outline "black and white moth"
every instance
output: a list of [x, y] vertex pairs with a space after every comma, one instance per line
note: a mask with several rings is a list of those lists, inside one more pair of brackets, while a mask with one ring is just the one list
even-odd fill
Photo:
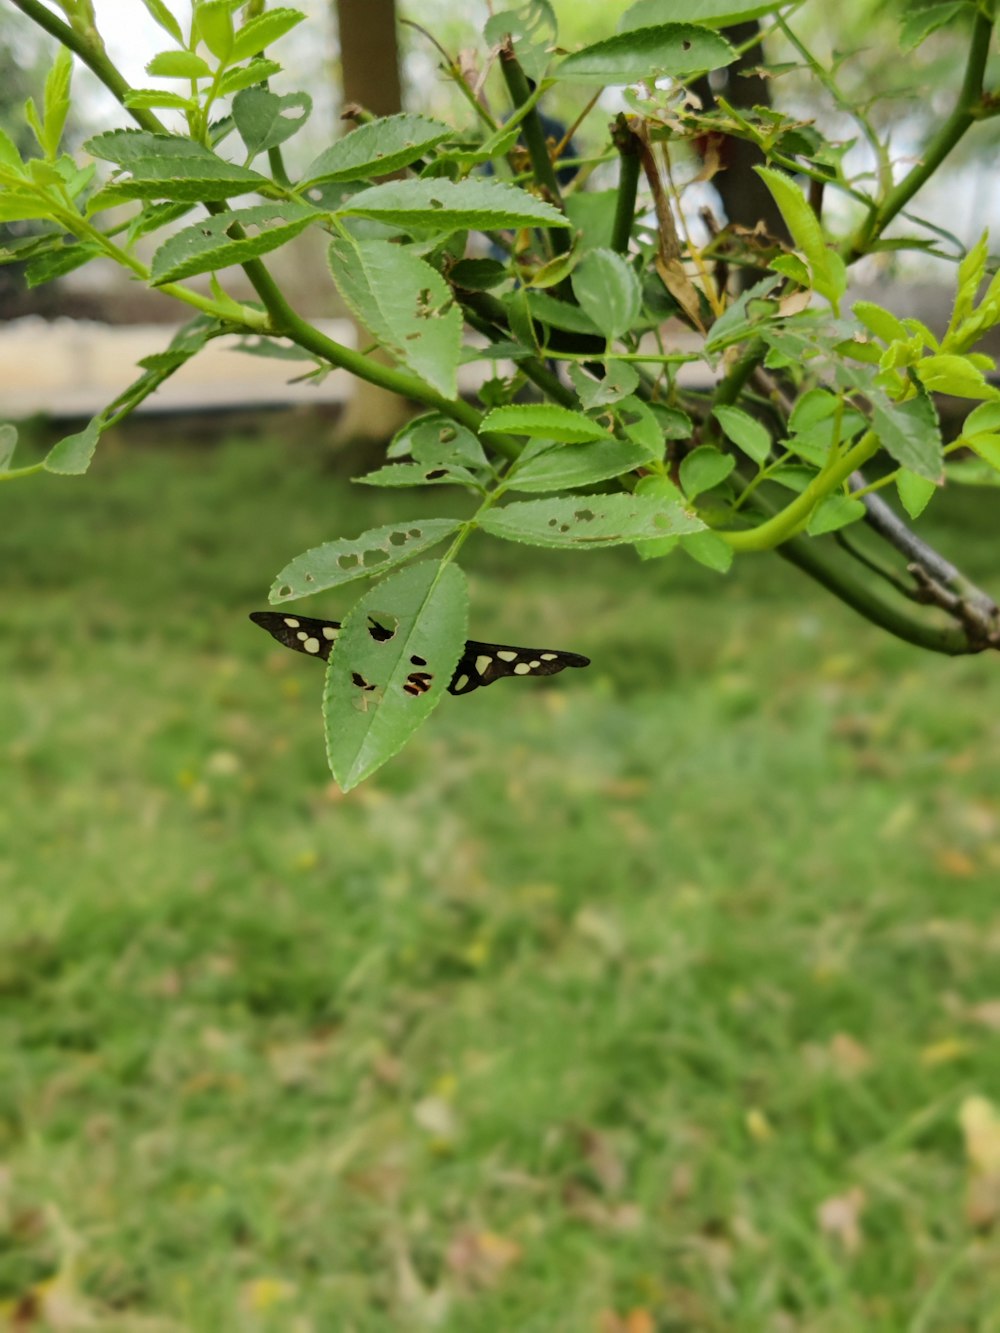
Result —
[[[568, 667], [582, 668], [590, 665], [590, 659], [580, 654], [556, 650], [527, 648], [468, 640], [447, 689], [452, 695], [464, 695], [504, 677], [551, 676]], [[269, 632], [281, 645], [327, 661], [340, 629], [340, 622], [272, 612], [252, 612], [249, 619]], [[415, 672], [408, 679], [406, 689], [414, 695], [429, 689], [430, 679], [427, 673]], [[377, 637], [378, 626], [373, 623], [372, 634]], [[413, 658], [415, 665], [425, 665]]]

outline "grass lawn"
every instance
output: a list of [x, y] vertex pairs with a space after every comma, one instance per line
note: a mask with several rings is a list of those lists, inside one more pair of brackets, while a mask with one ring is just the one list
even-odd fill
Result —
[[[594, 658], [592, 669], [447, 700], [409, 750], [345, 799], [330, 785], [320, 731], [321, 670], [275, 645], [247, 621], [283, 562], [309, 544], [429, 510], [428, 500], [349, 487], [304, 444], [233, 441], [166, 452], [121, 434], [83, 480], [42, 477], [2, 488], [0, 662], [0, 1328], [150, 1333], [364, 1333], [431, 1328], [451, 1333], [851, 1333], [1000, 1331], [1000, 1131], [974, 1097], [1000, 1104], [1000, 672], [995, 658], [935, 659], [882, 636], [775, 559], [750, 559], [725, 581], [679, 559], [643, 566], [625, 552], [566, 559], [477, 539], [466, 548], [476, 637], [576, 649]], [[981, 578], [996, 567], [994, 492], [954, 504], [936, 535]], [[971, 1159], [959, 1115], [981, 1114]], [[302, 605], [308, 614], [344, 611], [348, 597]]]

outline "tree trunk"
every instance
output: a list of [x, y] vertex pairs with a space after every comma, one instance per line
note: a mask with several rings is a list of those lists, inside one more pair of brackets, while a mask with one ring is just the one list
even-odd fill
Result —
[[[354, 103], [379, 116], [398, 113], [402, 108], [400, 68], [395, 7], [395, 0], [336, 0], [344, 104]], [[355, 379], [351, 398], [336, 431], [339, 441], [381, 441], [393, 435], [411, 414], [408, 404], [396, 396], [365, 381]], [[373, 341], [368, 331], [356, 323], [358, 346], [362, 347]]]

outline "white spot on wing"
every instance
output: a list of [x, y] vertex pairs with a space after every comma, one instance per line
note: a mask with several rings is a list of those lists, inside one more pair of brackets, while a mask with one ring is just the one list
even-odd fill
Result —
[[518, 662], [514, 668], [514, 674], [521, 675], [528, 674], [531, 669], [528, 663], [524, 662]]
[[454, 683], [454, 690], [459, 691], [464, 690], [469, 682], [469, 676], [464, 674], [462, 676], [458, 677]]
[[541, 661], [552, 661], [557, 660], [558, 654], [549, 652], [541, 654]]
[[284, 620], [285, 625], [290, 628], [298, 628], [300, 624], [300, 620], [290, 617], [285, 617]]
[[517, 651], [505, 650], [497, 653], [498, 658], [503, 661], [508, 662], [516, 661], [518, 655]]
[[530, 670], [537, 670], [540, 666], [540, 660], [534, 660], [529, 663]]
[[318, 653], [320, 648], [320, 640], [314, 637], [307, 637], [305, 640], [303, 645], [306, 651], [313, 654]]
[[490, 655], [482, 654], [477, 656], [475, 664], [477, 672], [482, 676], [487, 671], [492, 663], [492, 658]]
[[309, 637], [309, 634], [305, 631], [298, 631], [296, 636], [298, 640], [304, 643]]
[[326, 639], [331, 641], [335, 640], [339, 631], [336, 627], [328, 625], [322, 627], [322, 634]]

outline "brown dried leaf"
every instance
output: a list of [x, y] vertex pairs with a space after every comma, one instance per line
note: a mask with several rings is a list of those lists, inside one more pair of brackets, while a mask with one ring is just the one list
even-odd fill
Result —
[[489, 1230], [479, 1231], [463, 1230], [454, 1237], [447, 1250], [446, 1259], [449, 1268], [455, 1276], [469, 1284], [481, 1288], [494, 1288], [509, 1268], [520, 1260], [522, 1253], [521, 1247], [517, 1242]]
[[1000, 999], [993, 999], [980, 1002], [970, 1007], [965, 1011], [968, 1018], [973, 1021], [978, 1023], [992, 1031], [1000, 1031]]

